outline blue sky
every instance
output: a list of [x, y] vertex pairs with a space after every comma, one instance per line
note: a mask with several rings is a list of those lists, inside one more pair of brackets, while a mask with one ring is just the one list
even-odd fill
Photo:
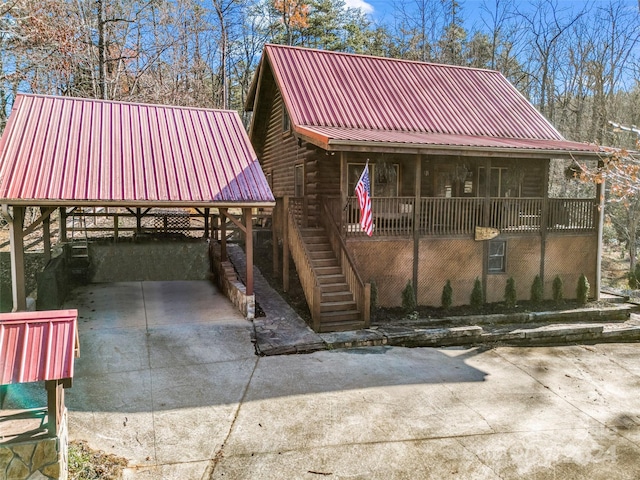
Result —
[[[374, 20], [382, 23], [386, 23], [392, 18], [393, 12], [393, 0], [344, 0], [347, 7], [361, 8], [366, 13], [370, 15]], [[461, 7], [461, 13], [464, 19], [465, 25], [467, 30], [472, 30], [474, 26], [481, 29], [480, 18], [483, 3], [490, 5], [496, 3], [491, 0], [486, 1], [480, 0], [459, 0]], [[581, 0], [557, 0], [559, 9], [568, 11], [584, 7], [588, 2]], [[629, 7], [638, 10], [640, 5], [639, 0], [624, 0], [624, 3], [628, 3]], [[609, 0], [592, 0], [591, 3], [596, 6], [609, 3]], [[518, 2], [518, 8], [526, 11], [529, 2]], [[408, 5], [412, 4], [409, 0]]]

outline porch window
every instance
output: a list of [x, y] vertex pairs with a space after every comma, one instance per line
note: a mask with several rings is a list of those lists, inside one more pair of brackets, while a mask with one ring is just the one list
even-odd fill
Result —
[[507, 270], [505, 268], [506, 252], [506, 241], [494, 241], [489, 241], [488, 273], [503, 273]]
[[[519, 196], [519, 185], [515, 185], [512, 178], [514, 175], [510, 173], [508, 167], [491, 167], [491, 176], [490, 197], [494, 198], [503, 197], [515, 197]], [[481, 197], [485, 196], [486, 182], [485, 168], [480, 166], [478, 172], [479, 196]]]
[[294, 166], [294, 197], [300, 197], [304, 196], [304, 164], [299, 164]]
[[[399, 190], [399, 164], [389, 164], [386, 172], [376, 171], [376, 165], [369, 163], [369, 172], [372, 197], [397, 197]], [[365, 163], [349, 163], [347, 167], [348, 169], [348, 196], [355, 196], [355, 187], [365, 166]]]

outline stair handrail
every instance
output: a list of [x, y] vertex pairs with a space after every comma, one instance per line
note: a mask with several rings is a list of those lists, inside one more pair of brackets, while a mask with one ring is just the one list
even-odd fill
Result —
[[332, 214], [325, 198], [322, 201], [323, 211], [323, 215], [320, 215], [320, 220], [325, 228], [328, 237], [334, 253], [339, 256], [342, 272], [353, 295], [358, 309], [363, 314], [364, 327], [369, 328], [370, 322], [371, 284], [363, 281], [359, 273], [354, 260], [348, 250], [344, 239], [340, 232], [340, 228]]
[[311, 313], [313, 328], [315, 331], [319, 331], [320, 325], [320, 314], [321, 294], [320, 285], [315, 271], [312, 266], [311, 259], [303, 240], [298, 221], [295, 208], [290, 208], [285, 212], [287, 220], [289, 233], [288, 238], [290, 251], [297, 269], [301, 284]]

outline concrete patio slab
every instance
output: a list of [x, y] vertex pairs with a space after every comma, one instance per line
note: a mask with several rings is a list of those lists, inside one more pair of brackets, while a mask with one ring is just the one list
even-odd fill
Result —
[[[124, 480], [290, 479], [345, 478], [367, 479], [460, 478], [488, 479], [633, 478], [640, 477], [640, 359], [640, 344], [626, 344], [550, 347], [486, 347], [410, 348], [383, 346], [324, 351], [303, 355], [256, 357], [252, 340], [252, 325], [234, 311], [207, 281], [192, 287], [131, 282], [112, 286], [94, 285], [77, 290], [71, 307], [80, 306], [81, 358], [77, 360], [74, 387], [67, 392], [70, 438], [87, 440], [92, 448], [125, 457], [129, 461]], [[10, 386], [1, 408], [25, 408], [47, 401], [41, 384]], [[120, 295], [133, 311], [122, 313]]]

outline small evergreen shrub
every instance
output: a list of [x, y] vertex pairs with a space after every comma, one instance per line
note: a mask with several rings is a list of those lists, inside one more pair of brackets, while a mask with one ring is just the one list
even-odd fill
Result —
[[470, 299], [470, 305], [475, 308], [481, 307], [484, 303], [484, 294], [481, 281], [478, 277], [476, 277]]
[[563, 298], [563, 284], [562, 280], [559, 275], [556, 275], [556, 276], [553, 281], [552, 287], [553, 293], [553, 300], [558, 304], [562, 302]]
[[532, 303], [537, 304], [542, 302], [544, 298], [544, 289], [542, 281], [540, 275], [536, 275], [532, 284], [531, 289], [531, 295], [530, 299]]
[[579, 278], [576, 291], [577, 301], [579, 305], [584, 305], [588, 302], [590, 287], [590, 285], [585, 275], [583, 273]]
[[372, 314], [376, 311], [378, 304], [377, 305], [378, 297], [378, 293], [376, 281], [372, 280], [370, 282], [370, 311]]
[[517, 298], [517, 294], [516, 290], [515, 281], [511, 276], [506, 283], [504, 295], [504, 299], [506, 307], [510, 308], [514, 308], [516, 306]]
[[640, 287], [640, 263], [636, 263], [634, 271], [637, 284], [636, 283], [637, 287], [636, 288]]
[[402, 292], [402, 306], [405, 312], [408, 313], [415, 311], [417, 306], [416, 298], [415, 297], [411, 280], [409, 280], [406, 286]]
[[629, 288], [633, 290], [637, 289], [638, 287], [638, 281], [636, 273], [633, 271], [629, 271], [627, 275], [628, 283]]
[[443, 288], [441, 299], [441, 304], [444, 309], [448, 309], [452, 304], [452, 296], [453, 294], [451, 285], [450, 280], [447, 280], [445, 285]]

